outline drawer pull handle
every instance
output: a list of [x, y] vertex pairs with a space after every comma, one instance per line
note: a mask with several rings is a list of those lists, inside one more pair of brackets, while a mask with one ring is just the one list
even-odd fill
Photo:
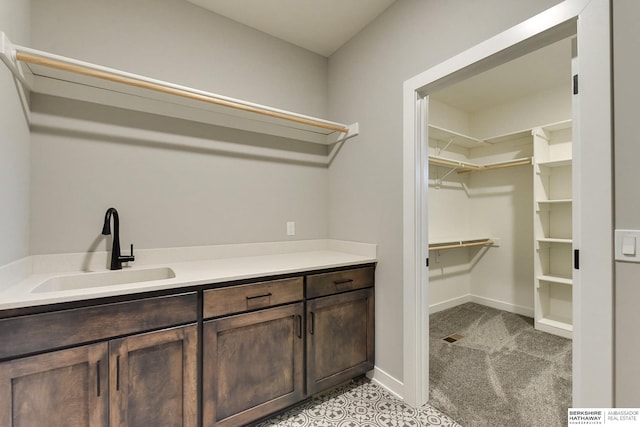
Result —
[[353, 282], [355, 280], [351, 279], [348, 279], [344, 280], [334, 281], [334, 284], [337, 286], [349, 284]]
[[272, 293], [268, 293], [266, 294], [254, 296], [246, 296], [247, 301], [264, 298], [268, 298], [272, 296]]
[[246, 303], [247, 309], [259, 308], [270, 305], [271, 301], [269, 300], [273, 293], [267, 293], [267, 294], [252, 296], [246, 296]]

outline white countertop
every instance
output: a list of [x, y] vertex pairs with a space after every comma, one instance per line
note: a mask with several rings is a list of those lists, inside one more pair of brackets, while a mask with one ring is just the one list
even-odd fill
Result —
[[14, 264], [0, 268], [0, 310], [115, 296], [224, 282], [376, 262], [376, 245], [330, 240], [264, 243], [257, 244], [225, 245], [212, 247], [159, 249], [138, 251], [135, 262], [124, 269], [146, 269], [158, 267], [170, 267], [175, 274], [175, 278], [61, 291], [33, 292], [34, 288], [51, 278], [75, 274], [89, 274], [100, 271], [107, 271], [104, 261], [108, 258], [108, 253], [91, 254], [91, 262], [87, 262], [88, 254], [67, 254], [30, 257]]

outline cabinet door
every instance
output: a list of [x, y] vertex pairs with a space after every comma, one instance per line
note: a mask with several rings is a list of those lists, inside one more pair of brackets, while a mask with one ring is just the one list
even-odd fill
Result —
[[307, 390], [310, 395], [326, 389], [370, 370], [374, 368], [374, 288], [360, 290], [316, 299], [307, 302], [307, 322], [308, 326], [307, 347]]
[[303, 334], [302, 317], [304, 313], [302, 302], [281, 307], [227, 317], [216, 320], [205, 322], [203, 332], [204, 359], [203, 370], [204, 426], [241, 426], [297, 402], [303, 398], [304, 379], [303, 374]]
[[190, 325], [113, 340], [109, 344], [110, 382], [111, 398], [110, 414], [112, 426], [135, 427], [162, 426], [167, 427], [178, 426], [191, 427], [197, 425], [197, 325]]
[[101, 343], [0, 363], [0, 425], [4, 427], [43, 426], [106, 427], [108, 423], [108, 347], [106, 343]]

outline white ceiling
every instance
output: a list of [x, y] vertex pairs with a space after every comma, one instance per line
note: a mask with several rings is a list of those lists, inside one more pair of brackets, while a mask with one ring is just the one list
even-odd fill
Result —
[[231, 19], [324, 56], [328, 57], [394, 2], [396, 0], [187, 0], [190, 2]]
[[433, 94], [432, 97], [446, 104], [470, 113], [519, 98], [527, 96], [542, 90], [570, 84], [571, 80], [571, 39], [565, 39], [521, 57], [444, 89]]

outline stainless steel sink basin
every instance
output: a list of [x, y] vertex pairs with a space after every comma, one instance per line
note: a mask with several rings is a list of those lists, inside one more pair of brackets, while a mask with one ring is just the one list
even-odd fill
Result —
[[158, 268], [114, 270], [114, 271], [80, 273], [70, 275], [54, 277], [43, 282], [31, 291], [35, 293], [53, 292], [71, 290], [76, 290], [116, 285], [130, 284], [175, 278], [175, 273], [171, 268], [163, 267]]

